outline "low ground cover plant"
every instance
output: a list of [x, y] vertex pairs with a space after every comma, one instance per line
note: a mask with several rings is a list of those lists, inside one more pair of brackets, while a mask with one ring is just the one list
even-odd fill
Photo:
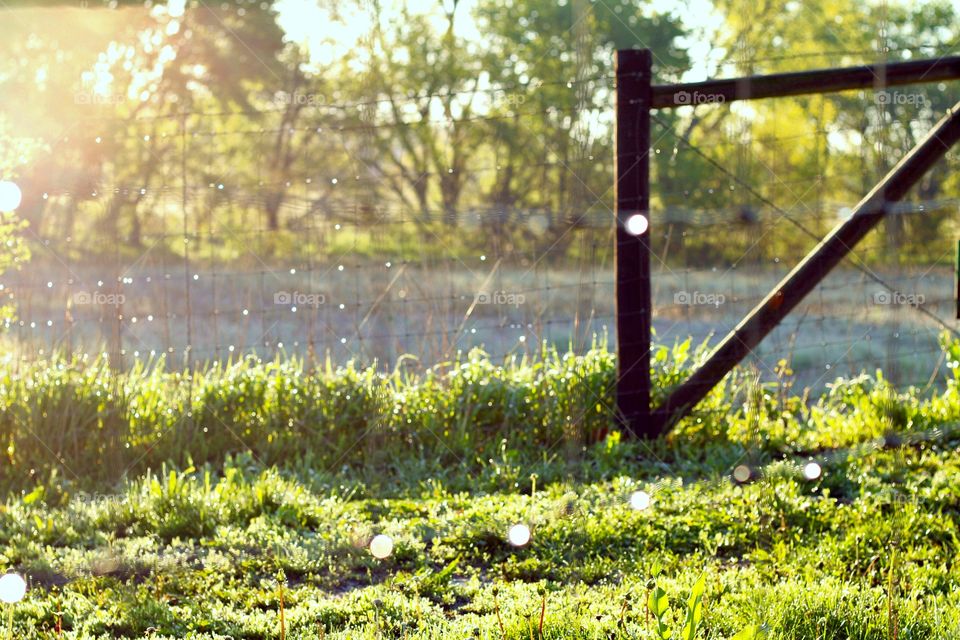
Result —
[[[879, 374], [837, 380], [816, 400], [792, 388], [785, 365], [780, 379], [761, 383], [750, 370], [734, 374], [668, 436], [653, 442], [634, 442], [619, 431], [611, 410], [614, 359], [599, 347], [580, 357], [546, 350], [539, 359], [494, 363], [478, 352], [420, 374], [351, 367], [308, 369], [298, 361], [242, 361], [186, 375], [154, 366], [119, 375], [96, 360], [65, 359], [4, 369], [0, 375], [6, 499], [0, 510], [0, 571], [24, 575], [30, 587], [25, 598], [10, 609], [14, 638], [72, 638], [702, 638], [951, 638], [960, 630], [955, 566], [960, 485], [957, 377], [960, 345], [944, 339], [944, 379], [932, 390], [897, 389]], [[653, 363], [662, 390], [679, 380], [704, 352], [683, 344], [657, 352]]]

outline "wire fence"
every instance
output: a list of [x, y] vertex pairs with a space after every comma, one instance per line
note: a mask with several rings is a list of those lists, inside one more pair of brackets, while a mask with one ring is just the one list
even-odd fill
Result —
[[[296, 232], [302, 251], [287, 261], [255, 258], [253, 266], [226, 265], [209, 256], [222, 246], [220, 234], [148, 236], [159, 243], [181, 241], [190, 248], [176, 263], [165, 251], [150, 252], [131, 261], [95, 266], [53, 262], [15, 274], [2, 285], [19, 311], [13, 326], [21, 360], [58, 350], [104, 351], [119, 368], [163, 354], [176, 367], [254, 353], [268, 359], [279, 353], [340, 362], [350, 359], [392, 367], [403, 355], [412, 355], [429, 364], [453, 359], [457, 352], [480, 346], [497, 359], [513, 353], [537, 351], [543, 341], [579, 350], [590, 344], [592, 334], [603, 334], [612, 320], [612, 281], [609, 230], [597, 227], [575, 231], [577, 258], [560, 266], [549, 255], [512, 251], [492, 242], [474, 255], [454, 258], [431, 254], [430, 245], [445, 243], [439, 232], [422, 231], [422, 253], [383, 250], [400, 222], [371, 225], [331, 221]], [[246, 242], [231, 235], [257, 257], [260, 246], [275, 240], [280, 233], [257, 229]], [[57, 256], [62, 244], [45, 238], [44, 249]], [[360, 244], [370, 244], [374, 255], [359, 253]]]
[[[234, 127], [233, 111], [119, 122], [112, 119], [88, 125], [91, 145], [107, 163], [118, 149], [142, 148], [145, 163], [153, 163], [151, 182], [42, 185], [47, 233], [26, 231], [33, 257], [27, 268], [5, 274], [0, 289], [17, 314], [7, 325], [14, 338], [6, 357], [23, 361], [58, 353], [105, 354], [118, 369], [163, 357], [167, 367], [187, 367], [251, 355], [268, 359], [280, 354], [340, 363], [350, 360], [390, 368], [403, 361], [433, 365], [478, 346], [496, 359], [540, 350], [544, 344], [581, 351], [608, 334], [613, 319], [612, 214], [600, 204], [592, 210], [479, 206], [440, 210], [382, 197], [400, 175], [386, 175], [358, 160], [357, 146], [378, 124], [334, 125], [336, 143], [330, 145], [324, 125]], [[277, 172], [267, 158], [254, 159], [244, 171], [230, 165], [250, 142], [303, 139], [290, 165]], [[575, 173], [579, 166], [602, 171], [602, 164], [589, 157], [543, 161], [538, 168]], [[466, 182], [500, 170], [495, 164], [456, 172]], [[410, 187], [436, 177], [436, 172], [420, 170]], [[75, 217], [84, 214], [110, 225], [77, 224]], [[264, 120], [288, 115], [269, 110], [257, 114]], [[393, 131], [423, 122], [391, 124]], [[471, 126], [493, 118], [470, 118]], [[531, 117], [513, 112], [511, 119]]]
[[[654, 238], [654, 326], [661, 343], [691, 337], [694, 343], [727, 335], [834, 226], [850, 215], [854, 205], [912, 144], [910, 137], [897, 140], [882, 100], [866, 99], [861, 91], [858, 97], [862, 113], [852, 114], [864, 131], [872, 127], [873, 164], [868, 164], [863, 152], [855, 175], [844, 175], [825, 151], [827, 138], [839, 133], [818, 128], [816, 121], [799, 133], [754, 136], [749, 118], [732, 116], [725, 139], [697, 145], [678, 133], [678, 127], [655, 114], [652, 118], [662, 146], [651, 151], [694, 158], [698, 180], [693, 185], [683, 179], [668, 181], [669, 168], [655, 161], [654, 192], [661, 207], [653, 206], [653, 224], [660, 223]], [[944, 332], [956, 335], [955, 267], [957, 198], [955, 185], [943, 189], [943, 176], [955, 171], [959, 155], [952, 150], [911, 201], [891, 205], [886, 223], [868, 236], [750, 355], [744, 364], [766, 380], [781, 378], [785, 369], [793, 372], [796, 386], [818, 393], [838, 378], [878, 372], [896, 385], [928, 388], [941, 382], [943, 360], [939, 337]], [[893, 123], [900, 131], [913, 130], [917, 138], [941, 115], [930, 110], [921, 118]], [[847, 183], [852, 198], [843, 202], [826, 198], [831, 182]], [[724, 147], [727, 165], [713, 158]], [[679, 188], [657, 190], [667, 182], [680, 183]], [[804, 152], [808, 158], [791, 160]]]
[[[266, 360], [285, 353], [317, 362], [354, 360], [388, 369], [402, 362], [428, 366], [456, 358], [456, 354], [480, 346], [495, 359], [537, 352], [545, 344], [578, 352], [615, 339], [613, 173], [607, 110], [538, 109], [518, 98], [509, 113], [452, 117], [449, 113], [382, 123], [368, 109], [411, 106], [451, 96], [426, 94], [395, 101], [363, 101], [305, 109], [276, 108], [85, 120], [81, 128], [88, 160], [110, 168], [94, 183], [60, 179], [34, 186], [44, 200], [44, 222], [26, 231], [33, 257], [28, 267], [2, 275], [0, 291], [15, 308], [6, 358], [25, 361], [60, 353], [105, 353], [118, 369], [163, 356], [167, 367], [185, 368], [252, 354]], [[751, 113], [739, 112], [713, 121], [710, 136], [690, 135], [690, 122], [711, 122], [711, 105], [690, 107], [692, 114], [654, 116], [652, 209], [655, 343], [668, 345], [689, 338], [695, 343], [724, 336], [854, 204], [909, 144], [890, 140], [904, 128], [929, 126], [929, 116], [883, 128], [890, 117], [861, 95], [861, 111], [848, 119], [874, 127], [857, 145], [813, 119], [808, 127], [754, 127]], [[897, 209], [885, 230], [875, 233], [758, 348], [746, 364], [767, 379], [779, 376], [784, 360], [801, 385], [817, 391], [836, 377], [879, 369], [896, 383], [927, 385], [935, 376], [940, 356], [937, 335], [954, 327], [953, 264], [957, 185], [945, 181]], [[511, 169], [494, 154], [443, 170], [389, 161], [390, 152], [404, 153], [404, 133], [433, 126], [444, 132], [434, 142], [445, 150], [489, 134], [493, 122], [531, 128], [573, 117], [578, 143], [562, 152], [544, 143], [541, 160], [523, 165], [528, 176], [543, 176], [528, 188], [545, 192], [540, 204], [467, 204], [469, 192], [490, 194]], [[879, 141], [883, 150], [852, 179], [829, 151], [830, 146], [865, 147]], [[579, 91], [579, 84], [612, 95], [611, 77], [555, 83]], [[120, 167], [120, 158], [138, 157], [148, 176]], [[817, 162], [792, 164], [791, 154], [812, 152]], [[511, 97], [530, 87], [490, 89]], [[63, 137], [65, 148], [76, 148], [76, 131]], [[847, 95], [824, 103], [851, 108]], [[949, 154], [945, 174], [956, 167], [956, 153]], [[435, 191], [428, 197], [417, 188], [428, 182]]]

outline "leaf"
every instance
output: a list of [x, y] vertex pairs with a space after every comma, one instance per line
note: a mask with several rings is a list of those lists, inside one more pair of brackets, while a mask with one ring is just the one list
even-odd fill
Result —
[[652, 614], [658, 618], [663, 616], [669, 609], [669, 602], [667, 594], [663, 589], [657, 586], [651, 592], [648, 598], [648, 606]]
[[705, 575], [701, 574], [691, 591], [691, 594], [688, 600], [688, 607], [692, 607], [694, 603], [701, 601], [705, 590]]
[[682, 631], [681, 637], [685, 640], [695, 640], [697, 630], [702, 619], [702, 600], [705, 587], [705, 575], [701, 574], [691, 591], [687, 604], [687, 610], [686, 621]]
[[457, 555], [443, 570], [436, 574], [436, 579], [444, 583], [447, 581], [456, 569], [461, 559], [461, 555]]
[[754, 640], [761, 636], [758, 633], [758, 628], [754, 625], [749, 625], [743, 629], [735, 635], [730, 638], [730, 640]]
[[24, 496], [22, 500], [25, 505], [30, 505], [40, 499], [44, 496], [44, 488], [42, 485], [36, 487], [32, 492]]

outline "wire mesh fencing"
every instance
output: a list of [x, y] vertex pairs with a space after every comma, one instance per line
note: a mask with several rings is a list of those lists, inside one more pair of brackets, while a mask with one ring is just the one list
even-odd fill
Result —
[[[362, 158], [374, 125], [333, 120], [326, 105], [317, 122], [287, 124], [287, 111], [258, 113], [262, 127], [236, 126], [233, 113], [92, 123], [88, 142], [105, 165], [139, 152], [151, 175], [137, 183], [118, 166], [108, 173], [129, 182], [41, 185], [45, 221], [25, 231], [33, 256], [25, 268], [5, 274], [0, 286], [16, 314], [7, 322], [12, 339], [6, 358], [25, 360], [61, 353], [105, 354], [118, 369], [163, 357], [166, 366], [178, 368], [254, 355], [268, 360], [279, 354], [321, 362], [373, 364], [389, 369], [403, 361], [432, 366], [478, 346], [495, 359], [535, 352], [547, 345], [579, 352], [613, 336], [612, 214], [604, 198], [572, 187], [541, 206], [457, 205], [442, 200], [453, 192], [496, 188], [502, 168], [494, 164], [451, 169], [440, 177], [441, 209], [419, 198], [418, 186], [438, 182], [436, 172], [420, 171], [414, 176], [383, 172], [380, 164]], [[578, 170], [595, 174], [610, 169], [580, 148], [578, 156], [548, 158], [530, 171], [569, 173], [572, 182], [585, 180]], [[255, 154], [276, 145], [288, 150], [278, 156]], [[464, 127], [485, 125], [487, 118], [458, 123]], [[393, 136], [410, 124], [389, 126]]]
[[[31, 360], [54, 352], [104, 354], [120, 369], [163, 356], [166, 367], [189, 367], [249, 355], [269, 359], [281, 354], [339, 363], [351, 360], [390, 369], [402, 362], [432, 366], [479, 346], [495, 359], [533, 353], [548, 345], [577, 352], [615, 340], [613, 173], [610, 109], [558, 110], [512, 96], [507, 111], [481, 116], [431, 115], [381, 122], [378, 102], [309, 106], [290, 104], [255, 112], [181, 113], [161, 117], [92, 119], [82, 125], [84, 160], [102, 167], [95, 182], [63, 174], [31, 186], [43, 201], [43, 217], [24, 232], [34, 254], [25, 268], [2, 275], [0, 288], [16, 314], [8, 323], [7, 359]], [[745, 108], [699, 103], [653, 116], [651, 216], [655, 344], [720, 339], [841, 219], [954, 98], [941, 86], [914, 94], [857, 92], [793, 101], [760, 100]], [[816, 393], [838, 376], [880, 369], [897, 384], [926, 385], [937, 376], [940, 331], [954, 331], [954, 268], [957, 153], [953, 150], [928, 180], [767, 338], [746, 363], [765, 378], [776, 378], [787, 368]], [[502, 157], [497, 135], [514, 136], [524, 130], [538, 146], [538, 161], [519, 164]], [[415, 134], [447, 153], [445, 170], [418, 163], [406, 137]], [[559, 86], [613, 96], [611, 77], [557, 82]], [[574, 132], [569, 148], [559, 149], [535, 133], [552, 126]], [[457, 147], [482, 142], [488, 150], [468, 160], [457, 157]], [[400, 111], [448, 96], [416, 95], [399, 102]], [[62, 141], [72, 154], [78, 149], [76, 132]]]
[[[278, 353], [342, 362], [349, 359], [392, 366], [401, 356], [411, 355], [427, 363], [451, 360], [457, 352], [480, 346], [497, 359], [513, 353], [536, 351], [544, 341], [564, 349], [588, 347], [594, 334], [604, 334], [612, 319], [613, 291], [608, 228], [578, 230], [576, 244], [583, 257], [558, 264], [535, 254], [484, 247], [473, 255], [454, 258], [431, 254], [430, 245], [444, 246], [442, 235], [422, 231], [421, 255], [384, 251], [373, 256], [354, 252], [360, 242], [376, 244], [398, 224], [393, 222], [372, 233], [367, 226], [333, 221], [309, 229], [313, 237], [300, 239], [323, 258], [274, 260], [248, 267], [225, 265], [198, 256], [218, 243], [217, 237], [185, 237], [192, 257], [142, 256], [133, 263], [99, 266], [56, 264], [17, 275], [3, 283], [9, 297], [17, 302], [18, 315], [12, 327], [22, 359], [56, 350], [106, 353], [121, 368], [138, 359], [163, 355], [174, 365], [224, 359], [250, 353], [269, 358]], [[343, 251], [329, 251], [328, 246], [342, 236], [347, 244]]]
[[[654, 325], [659, 341], [719, 339], [732, 330], [834, 226], [850, 216], [854, 206], [942, 114], [921, 89], [914, 92], [847, 92], [836, 96], [805, 99], [802, 110], [774, 99], [756, 101], [749, 109], [710, 104], [674, 121], [655, 113], [653, 158], [654, 290]], [[885, 222], [850, 253], [744, 361], [762, 380], [778, 379], [791, 370], [796, 386], [818, 393], [838, 378], [878, 372], [894, 384], [928, 387], [942, 379], [940, 333], [955, 334], [956, 185], [947, 177], [955, 173], [959, 154], [954, 150], [924, 179], [908, 201], [892, 206]], [[824, 111], [846, 108], [846, 120], [823, 126]], [[712, 127], [713, 135], [702, 141], [690, 133], [691, 121]], [[886, 109], [890, 101], [917, 107], [906, 114]], [[951, 104], [949, 95], [938, 95], [938, 103]], [[673, 170], [683, 165], [685, 175]]]

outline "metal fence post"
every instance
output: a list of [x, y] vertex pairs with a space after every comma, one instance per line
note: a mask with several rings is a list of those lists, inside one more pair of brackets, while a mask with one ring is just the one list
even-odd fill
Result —
[[955, 311], [956, 319], [960, 320], [960, 240], [958, 240], [956, 245], [955, 262]]
[[[650, 50], [617, 50], [615, 61], [616, 76], [615, 196], [616, 204], [616, 300], [618, 375], [616, 394], [618, 419], [629, 432], [639, 437], [655, 437], [657, 433], [650, 419], [650, 373], [651, 317], [649, 193], [650, 112], [652, 55]], [[638, 218], [628, 229], [627, 222], [636, 215], [645, 216], [647, 225], [637, 224]]]

